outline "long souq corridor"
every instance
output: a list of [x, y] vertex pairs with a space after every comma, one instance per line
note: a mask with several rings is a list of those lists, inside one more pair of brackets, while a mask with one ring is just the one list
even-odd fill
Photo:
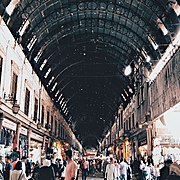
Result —
[[180, 180], [180, 47], [180, 0], [0, 0], [0, 180]]

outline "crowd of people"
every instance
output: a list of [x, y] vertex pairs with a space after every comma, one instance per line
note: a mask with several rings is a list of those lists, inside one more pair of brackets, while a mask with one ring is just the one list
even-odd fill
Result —
[[66, 161], [61, 162], [61, 159], [57, 159], [55, 160], [52, 158], [44, 159], [42, 165], [40, 165], [38, 161], [35, 163], [30, 161], [25, 157], [23, 156], [20, 161], [17, 157], [13, 162], [10, 156], [6, 156], [4, 159], [1, 155], [0, 157], [0, 180], [33, 180], [51, 180], [60, 179], [64, 180], [65, 178], [66, 165]]
[[71, 150], [67, 150], [66, 153], [66, 158], [64, 160], [52, 157], [49, 157], [43, 160], [41, 166], [38, 161], [36, 163], [31, 161], [23, 156], [20, 161], [18, 158], [13, 158], [7, 155], [4, 159], [1, 155], [0, 158], [0, 180], [62, 180], [77, 180], [82, 178], [82, 180], [86, 180], [88, 175], [92, 177], [99, 173], [103, 174], [104, 180], [129, 180], [133, 179], [140, 180], [176, 180], [180, 179], [180, 168], [178, 164], [174, 163], [170, 160], [166, 160], [164, 166], [160, 171], [160, 175], [158, 178], [155, 174], [155, 170], [152, 159], [150, 158], [146, 160], [142, 158], [140, 161], [136, 159], [129, 164], [124, 158], [119, 161], [111, 157], [107, 157], [104, 159], [94, 159], [80, 158], [74, 162], [73, 158], [73, 154]]
[[[141, 157], [141, 159], [140, 160], [136, 159], [130, 163], [128, 163], [123, 157], [120, 161], [115, 159], [111, 157], [108, 157], [102, 160], [101, 159], [95, 160], [82, 160], [80, 163], [80, 169], [82, 172], [82, 180], [85, 180], [88, 174], [89, 176], [94, 175], [95, 172], [103, 172], [103, 174], [104, 180], [132, 180], [130, 179], [137, 180], [175, 180], [179, 179], [180, 180], [180, 167], [175, 161], [174, 163], [169, 159], [164, 162], [164, 166], [160, 171], [159, 175], [158, 175], [154, 172], [156, 171], [151, 157], [145, 158]], [[92, 171], [91, 165], [92, 166], [94, 170]]]

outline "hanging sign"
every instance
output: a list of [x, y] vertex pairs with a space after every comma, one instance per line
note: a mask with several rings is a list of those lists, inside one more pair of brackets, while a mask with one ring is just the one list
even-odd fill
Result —
[[21, 127], [20, 133], [23, 135], [27, 136], [27, 129], [23, 127]]

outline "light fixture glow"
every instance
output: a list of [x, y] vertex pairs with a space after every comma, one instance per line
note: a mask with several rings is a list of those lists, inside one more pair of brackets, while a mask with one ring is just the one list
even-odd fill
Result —
[[150, 56], [147, 56], [146, 58], [146, 62], [150, 62], [151, 60]]
[[132, 70], [131, 66], [129, 65], [125, 68], [124, 72], [125, 76], [129, 76], [131, 74]]

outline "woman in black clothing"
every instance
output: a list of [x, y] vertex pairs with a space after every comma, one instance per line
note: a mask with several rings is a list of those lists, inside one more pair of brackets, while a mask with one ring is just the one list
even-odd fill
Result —
[[43, 166], [40, 168], [39, 175], [39, 180], [55, 180], [55, 175], [51, 166], [51, 164], [50, 160], [45, 159], [43, 162]]

